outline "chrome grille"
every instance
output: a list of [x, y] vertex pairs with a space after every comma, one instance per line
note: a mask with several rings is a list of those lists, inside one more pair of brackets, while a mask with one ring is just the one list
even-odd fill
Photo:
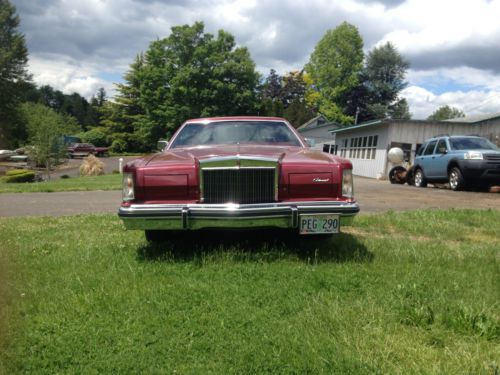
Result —
[[203, 203], [238, 203], [242, 204], [261, 203], [267, 203], [275, 201], [275, 168], [233, 168], [229, 169], [202, 169], [203, 199]]

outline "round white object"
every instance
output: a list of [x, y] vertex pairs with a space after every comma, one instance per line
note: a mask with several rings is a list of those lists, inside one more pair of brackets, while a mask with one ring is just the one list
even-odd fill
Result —
[[394, 147], [390, 149], [388, 153], [388, 158], [391, 163], [398, 164], [402, 163], [404, 160], [404, 153], [402, 149], [397, 147]]

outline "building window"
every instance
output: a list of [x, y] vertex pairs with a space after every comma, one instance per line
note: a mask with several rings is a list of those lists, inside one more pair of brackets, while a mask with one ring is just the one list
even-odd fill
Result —
[[362, 159], [366, 160], [375, 159], [376, 155], [376, 151], [378, 142], [378, 135], [372, 135], [368, 136], [348, 138], [343, 139], [341, 144], [340, 151], [340, 156], [352, 159]]
[[323, 147], [323, 152], [337, 155], [338, 147], [338, 145], [332, 144], [324, 144]]

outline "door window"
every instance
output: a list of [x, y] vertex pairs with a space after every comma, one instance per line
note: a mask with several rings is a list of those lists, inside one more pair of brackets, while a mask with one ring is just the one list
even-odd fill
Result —
[[423, 155], [431, 155], [433, 153], [435, 146], [437, 142], [437, 140], [436, 140], [429, 142], [429, 143], [426, 148]]

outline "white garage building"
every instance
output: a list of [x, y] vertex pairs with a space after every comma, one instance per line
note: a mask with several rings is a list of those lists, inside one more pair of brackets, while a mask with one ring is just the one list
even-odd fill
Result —
[[393, 147], [399, 147], [403, 149], [405, 156], [405, 161], [412, 163], [416, 152], [420, 146], [426, 139], [441, 135], [477, 135], [487, 138], [498, 146], [500, 142], [500, 112], [487, 116], [476, 116], [444, 121], [406, 120], [378, 120], [347, 127], [330, 130], [334, 137], [336, 147], [332, 148], [334, 154], [350, 159], [353, 164], [353, 171], [355, 175], [374, 178], [386, 178], [392, 166], [388, 161], [387, 156], [388, 150]]

